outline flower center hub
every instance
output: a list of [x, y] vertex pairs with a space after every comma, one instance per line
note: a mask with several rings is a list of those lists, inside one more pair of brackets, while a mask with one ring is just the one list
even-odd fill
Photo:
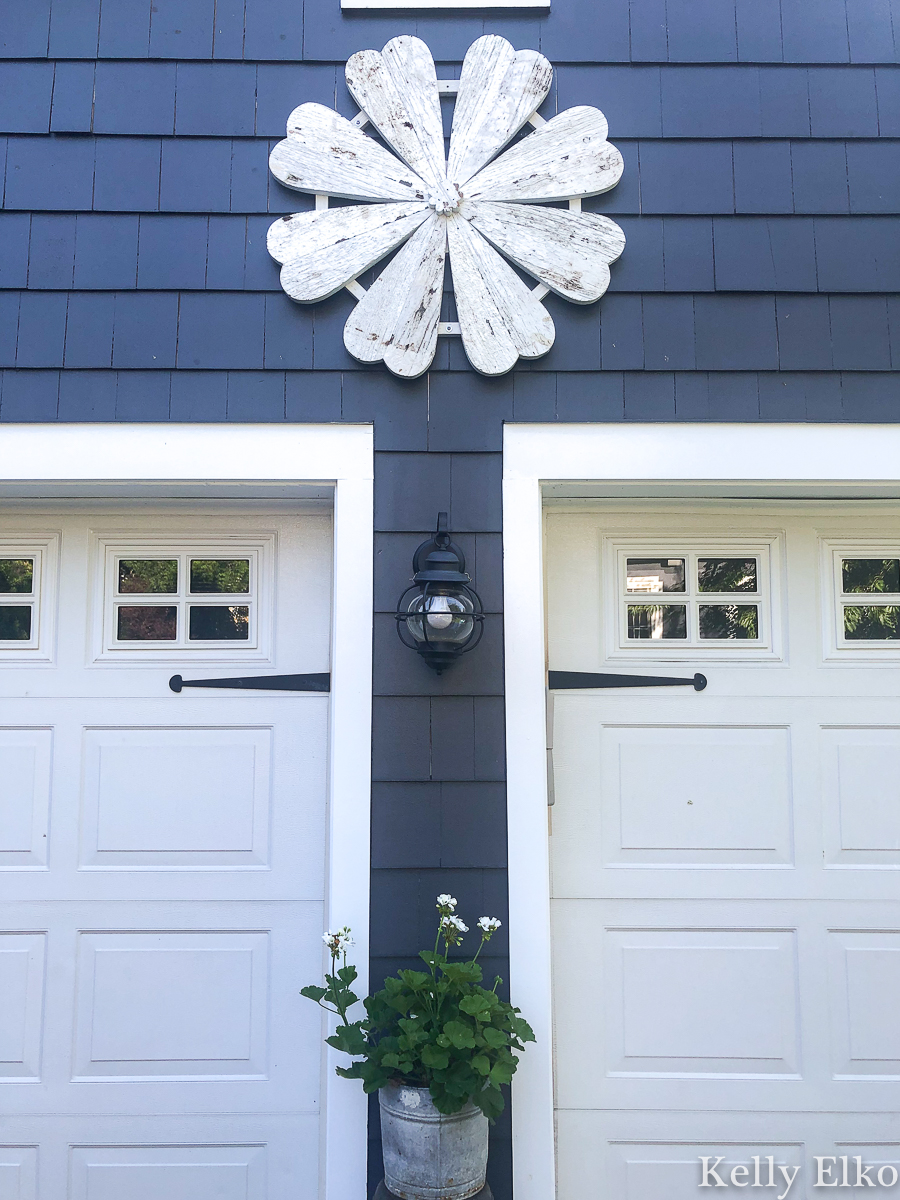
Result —
[[456, 184], [450, 184], [445, 188], [428, 195], [428, 203], [438, 215], [450, 215], [458, 211], [463, 199]]

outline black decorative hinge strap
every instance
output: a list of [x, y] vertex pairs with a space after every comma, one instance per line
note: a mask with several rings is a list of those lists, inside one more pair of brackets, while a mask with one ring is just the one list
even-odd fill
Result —
[[172, 691], [178, 693], [184, 688], [210, 688], [262, 690], [330, 692], [330, 672], [321, 673], [293, 674], [212, 679], [185, 680], [179, 675], [173, 675], [169, 681], [169, 686]]
[[556, 671], [550, 670], [548, 674], [548, 686], [550, 690], [556, 690], [682, 686], [691, 685], [697, 691], [702, 691], [707, 685], [707, 679], [703, 674], [697, 673], [688, 678], [628, 675], [620, 674]]

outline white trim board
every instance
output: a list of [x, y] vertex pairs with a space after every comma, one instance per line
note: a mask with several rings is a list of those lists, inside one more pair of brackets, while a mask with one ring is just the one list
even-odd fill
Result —
[[567, 496], [845, 497], [850, 498], [900, 497], [900, 425], [744, 424], [644, 424], [505, 425], [503, 493], [505, 668], [508, 803], [510, 984], [512, 997], [536, 1030], [537, 1044], [527, 1049], [513, 1084], [514, 1183], [516, 1200], [549, 1200], [555, 1193], [549, 879], [546, 750], [546, 678], [542, 538], [544, 497]]
[[[276, 483], [278, 495], [334, 494], [333, 592], [330, 707], [328, 867], [326, 901], [328, 922], [352, 926], [362, 995], [367, 991], [369, 904], [369, 819], [373, 580], [373, 431], [371, 425], [189, 424], [26, 424], [0, 425], [0, 496], [194, 496], [227, 495], [268, 496]], [[337, 1051], [328, 1050], [325, 1069], [321, 1175], [323, 1200], [359, 1200], [366, 1188], [367, 1103], [358, 1082], [336, 1078]]]

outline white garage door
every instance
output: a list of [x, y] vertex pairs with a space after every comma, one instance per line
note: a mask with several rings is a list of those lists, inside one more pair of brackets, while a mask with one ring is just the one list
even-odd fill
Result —
[[328, 512], [244, 505], [156, 509], [144, 505], [79, 511], [7, 507], [0, 520], [0, 1072], [0, 1197], [4, 1200], [302, 1200], [317, 1196], [321, 1029], [314, 1009], [296, 994], [321, 968], [325, 849], [327, 696], [310, 692], [170, 689], [167, 681], [328, 671], [332, 524]]
[[900, 763], [900, 513], [870, 504], [769, 506], [657, 504], [550, 510], [547, 521], [550, 668], [708, 680], [708, 687], [607, 687], [554, 693], [555, 789], [551, 844], [559, 1200], [685, 1200], [702, 1195], [700, 1157], [710, 1158], [728, 1189], [769, 1185], [769, 1155], [779, 1188], [750, 1194], [779, 1195], [786, 1187], [778, 1166], [801, 1167], [790, 1196], [818, 1195], [816, 1155], [836, 1157], [830, 1181], [861, 1197], [869, 1188], [856, 1167], [900, 1163]]

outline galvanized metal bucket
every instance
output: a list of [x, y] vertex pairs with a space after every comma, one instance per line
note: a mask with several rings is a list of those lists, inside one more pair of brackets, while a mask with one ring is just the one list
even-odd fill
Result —
[[476, 1195], [485, 1185], [488, 1145], [488, 1120], [474, 1104], [469, 1104], [456, 1114], [444, 1115], [435, 1108], [428, 1089], [390, 1085], [379, 1091], [386, 1189], [403, 1200], [465, 1200]]

